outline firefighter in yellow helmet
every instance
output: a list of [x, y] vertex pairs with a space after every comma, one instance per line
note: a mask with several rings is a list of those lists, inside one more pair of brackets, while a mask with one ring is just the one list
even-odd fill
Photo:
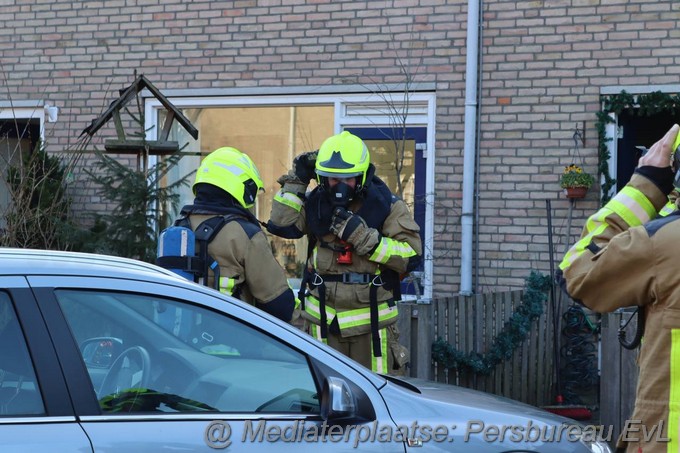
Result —
[[208, 244], [208, 253], [219, 265], [219, 281], [216, 286], [211, 274], [208, 278], [207, 285], [247, 302], [284, 321], [290, 321], [295, 305], [295, 297], [288, 284], [284, 271], [273, 255], [271, 247], [255, 216], [249, 211], [263, 185], [259, 172], [250, 157], [234, 148], [224, 147], [216, 150], [204, 158], [197, 172], [193, 189], [195, 197], [193, 204], [184, 206], [181, 211], [182, 218], [188, 220], [192, 229], [196, 230], [203, 222], [212, 219], [221, 221], [215, 224], [220, 229]]
[[[676, 124], [642, 157], [629, 183], [608, 203], [588, 219], [579, 241], [571, 247], [561, 262], [556, 280], [571, 297], [598, 312], [610, 312], [622, 307], [638, 305], [643, 313], [645, 335], [639, 355], [639, 373], [635, 408], [629, 420], [637, 420], [637, 428], [621, 435], [616, 451], [655, 453], [680, 451], [680, 278], [677, 265], [680, 246], [680, 217], [678, 210], [666, 216], [656, 218], [668, 200], [668, 195], [673, 188], [673, 172], [670, 164], [672, 152], [680, 145], [680, 127]], [[656, 435], [644, 436], [640, 433], [656, 431]], [[675, 172], [680, 171], [680, 162], [676, 161]]]
[[[278, 180], [282, 187], [275, 197], [268, 229], [271, 233], [287, 238], [299, 238], [306, 234], [310, 243], [300, 296], [302, 315], [311, 325], [311, 334], [376, 372], [402, 374], [409, 354], [398, 342], [396, 301], [400, 299], [399, 276], [416, 268], [421, 261], [422, 245], [418, 227], [405, 203], [393, 194], [381, 179], [377, 177], [367, 148], [360, 138], [346, 131], [325, 140], [318, 151], [305, 153], [295, 158], [292, 169]], [[307, 187], [313, 177], [319, 184], [307, 194]]]

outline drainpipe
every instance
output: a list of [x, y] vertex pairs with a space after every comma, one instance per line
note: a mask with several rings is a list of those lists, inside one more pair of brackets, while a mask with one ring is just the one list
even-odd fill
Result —
[[479, 43], [479, 0], [468, 0], [466, 75], [466, 85], [464, 133], [463, 198], [461, 220], [462, 231], [461, 238], [461, 260], [460, 295], [472, 295], [472, 264], [474, 204], [475, 180], [477, 108], [478, 49]]

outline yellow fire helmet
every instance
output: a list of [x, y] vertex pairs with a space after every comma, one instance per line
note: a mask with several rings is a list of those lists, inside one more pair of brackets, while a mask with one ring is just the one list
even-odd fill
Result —
[[193, 187], [194, 195], [196, 191], [196, 184], [203, 183], [211, 184], [222, 189], [231, 195], [246, 209], [253, 206], [258, 192], [263, 189], [263, 182], [255, 165], [248, 155], [232, 147], [223, 147], [214, 151], [204, 158], [196, 173], [196, 177]]
[[366, 178], [370, 163], [370, 155], [367, 147], [361, 139], [347, 131], [341, 133], [330, 137], [324, 141], [319, 149], [315, 167], [319, 184], [324, 185], [324, 177], [344, 178], [357, 177], [357, 192], [363, 187], [366, 182]]

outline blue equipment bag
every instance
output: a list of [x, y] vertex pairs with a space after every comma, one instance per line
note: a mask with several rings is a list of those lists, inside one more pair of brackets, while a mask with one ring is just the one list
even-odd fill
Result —
[[171, 271], [179, 275], [188, 280], [195, 281], [195, 273], [191, 270], [191, 258], [195, 257], [195, 251], [196, 241], [194, 232], [189, 228], [182, 226], [171, 226], [161, 232], [158, 243], [157, 256], [160, 262], [161, 258], [174, 257], [185, 258], [185, 260], [180, 259], [175, 262], [159, 263], [164, 268], [163, 264], [170, 266], [176, 265], [178, 267], [166, 267]]
[[[195, 233], [191, 228], [190, 220], [185, 216], [177, 220], [174, 225], [162, 231], [160, 235], [158, 244], [156, 264], [180, 275], [189, 280], [206, 285], [210, 271], [214, 276], [214, 287], [219, 290], [220, 270], [217, 261], [208, 254], [208, 244], [217, 234], [225, 224], [237, 217], [232, 215], [216, 216], [204, 221], [197, 227]], [[198, 254], [196, 250], [196, 242], [198, 242]]]

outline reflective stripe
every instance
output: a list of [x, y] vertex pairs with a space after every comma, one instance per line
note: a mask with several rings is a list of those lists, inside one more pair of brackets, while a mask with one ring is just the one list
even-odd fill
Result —
[[680, 329], [672, 329], [671, 334], [670, 371], [669, 411], [668, 418], [669, 422], [668, 429], [668, 436], [670, 440], [667, 446], [667, 453], [677, 453], [680, 449], [680, 355]]
[[659, 212], [659, 216], [664, 217], [675, 211], [676, 209], [675, 203], [671, 201], [669, 201]]
[[572, 246], [563, 259], [559, 266], [563, 270], [571, 264], [580, 255], [585, 252], [586, 248], [591, 242], [593, 237], [600, 235], [609, 225], [605, 221], [607, 215], [611, 215], [611, 211], [605, 208], [603, 208], [587, 220], [585, 228], [588, 234], [582, 238], [573, 246]]
[[606, 229], [611, 227], [606, 222], [606, 218], [612, 214], [616, 214], [622, 218], [630, 227], [641, 225], [649, 221], [652, 217], [656, 215], [656, 211], [653, 205], [642, 192], [631, 186], [626, 186], [604, 207], [588, 219], [585, 229], [587, 234], [580, 239], [565, 255], [559, 266], [560, 269], [565, 270], [570, 265], [581, 255], [585, 252], [586, 248], [591, 242], [593, 238], [603, 233]]
[[[388, 340], [387, 329], [383, 328], [378, 331], [380, 342], [381, 357], [377, 357], [373, 356], [373, 352], [371, 357], [372, 363], [372, 371], [379, 373], [388, 373], [388, 363], [387, 356], [388, 352], [387, 348], [388, 344]], [[373, 350], [371, 347], [371, 351]]]
[[656, 216], [657, 212], [653, 205], [645, 195], [639, 190], [631, 186], [626, 186], [605, 206], [617, 214], [631, 227], [641, 225], [649, 221], [652, 217]]
[[319, 325], [316, 325], [312, 324], [311, 327], [311, 334], [315, 339], [324, 343], [327, 344], [327, 339], [322, 338], [321, 333], [321, 329]]
[[275, 194], [274, 201], [275, 201], [292, 208], [299, 212], [303, 206], [303, 202], [296, 194], [285, 192], [281, 189]]
[[[237, 166], [235, 165], [229, 165], [219, 162], [214, 162], [213, 165], [220, 167], [228, 171], [236, 176], [238, 176], [244, 173], [245, 171]], [[209, 170], [205, 169], [204, 168], [203, 172], [207, 172]]]
[[[320, 301], [316, 298], [308, 294], [305, 298], [305, 312], [320, 321], [321, 318], [320, 313]], [[327, 317], [327, 323], [329, 324], [335, 316], [336, 312], [333, 308], [326, 305], [325, 309]]]
[[395, 239], [386, 237], [383, 236], [378, 246], [374, 252], [369, 258], [369, 260], [383, 264], [387, 262], [392, 256], [396, 256], [404, 258], [408, 258], [417, 255], [415, 251], [407, 242], [399, 241]]
[[369, 258], [370, 261], [378, 262], [383, 264], [387, 262], [389, 258], [388, 253], [389, 248], [389, 244], [384, 240], [388, 238], [383, 237], [380, 242], [380, 243], [374, 252]]
[[[370, 324], [370, 307], [344, 311], [337, 313], [338, 323], [340, 330]], [[378, 305], [378, 318], [379, 322], [383, 322], [398, 317], [398, 310], [395, 304], [391, 308], [387, 302], [384, 302]]]
[[288, 280], [288, 285], [294, 295], [295, 305], [294, 304], [294, 309], [298, 309], [301, 304], [301, 302], [296, 292], [292, 286], [290, 280]]
[[[370, 325], [370, 307], [356, 309], [338, 312], [326, 304], [327, 325], [330, 325], [333, 319], [337, 316], [338, 326], [341, 331], [349, 328]], [[378, 321], [381, 323], [394, 319], [398, 317], [398, 310], [396, 305], [391, 307], [386, 301], [378, 305]], [[316, 320], [320, 321], [320, 303], [318, 299], [308, 294], [305, 299], [305, 312]]]
[[220, 292], [230, 295], [232, 295], [236, 284], [236, 280], [231, 278], [225, 277], [220, 277], [219, 280], [219, 288]]

